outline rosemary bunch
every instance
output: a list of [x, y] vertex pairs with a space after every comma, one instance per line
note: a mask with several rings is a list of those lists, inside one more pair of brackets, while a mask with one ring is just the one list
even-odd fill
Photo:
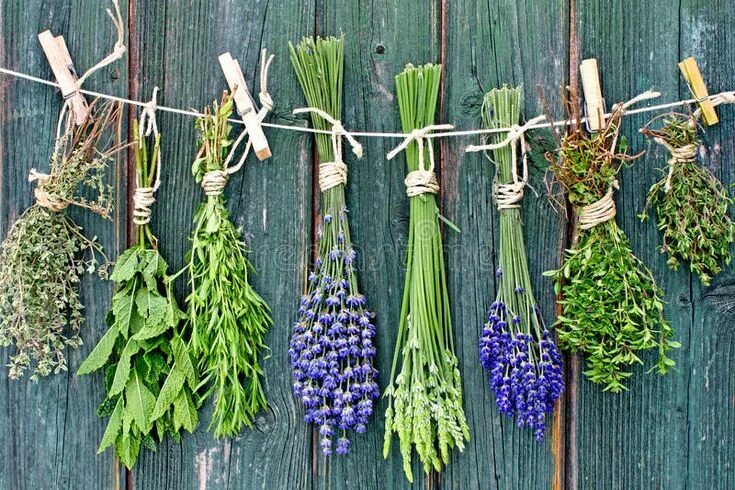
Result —
[[[10, 356], [9, 377], [17, 380], [35, 362], [32, 379], [67, 370], [65, 347], [76, 348], [82, 344], [79, 332], [84, 319], [78, 289], [82, 274], [97, 271], [102, 278], [107, 274], [106, 259], [96, 238], [87, 238], [65, 209], [70, 205], [81, 207], [108, 219], [112, 208], [112, 188], [104, 183], [105, 170], [118, 148], [114, 147], [110, 129], [116, 129], [120, 119], [121, 105], [114, 103], [92, 103], [88, 119], [76, 129], [70, 122], [65, 132], [57, 141], [51, 158], [49, 175], [32, 170], [28, 180], [36, 181], [35, 202], [12, 225], [0, 252], [0, 346], [14, 346], [16, 352]], [[96, 253], [103, 257], [105, 264], [98, 266]]]
[[[298, 320], [294, 323], [289, 352], [293, 378], [293, 394], [305, 407], [305, 421], [319, 427], [323, 455], [332, 455], [332, 441], [336, 436], [336, 453], [347, 454], [349, 447], [348, 430], [363, 433], [374, 409], [374, 401], [379, 395], [376, 370], [372, 364], [377, 351], [372, 341], [375, 335], [374, 314], [366, 309], [367, 299], [359, 292], [356, 265], [356, 252], [352, 245], [345, 197], [346, 167], [332, 145], [332, 139], [341, 135], [316, 134], [320, 168], [322, 228], [319, 232], [318, 257], [308, 279], [307, 293], [302, 297], [298, 312]], [[295, 48], [290, 44], [291, 59], [308, 104], [339, 120], [341, 104], [344, 38], [304, 39]], [[329, 123], [317, 114], [312, 114], [312, 121], [315, 128], [329, 129]], [[342, 179], [330, 180], [335, 170], [344, 171]]]
[[544, 273], [556, 280], [555, 290], [564, 297], [559, 302], [562, 308], [556, 326], [562, 348], [587, 354], [587, 377], [593, 382], [603, 384], [605, 391], [619, 392], [626, 389], [624, 382], [633, 374], [627, 370], [633, 364], [644, 364], [638, 353], [658, 348], [658, 358], [655, 368], [662, 375], [675, 365], [667, 354], [670, 349], [680, 346], [678, 342], [670, 340], [674, 332], [663, 316], [664, 303], [662, 290], [658, 287], [649, 269], [633, 254], [628, 239], [615, 220], [615, 210], [612, 192], [617, 186], [616, 177], [622, 165], [636, 157], [626, 155], [626, 143], [618, 137], [624, 110], [616, 106], [603, 129], [597, 134], [587, 134], [577, 125], [580, 118], [579, 102], [573, 92], [566, 102], [572, 123], [557, 156], [549, 155], [552, 173], [568, 194], [568, 198], [580, 218], [578, 234], [572, 248], [565, 252], [561, 269]]
[[[481, 365], [490, 372], [490, 385], [496, 396], [496, 404], [501, 412], [511, 417], [516, 416], [518, 426], [533, 428], [537, 440], [542, 440], [546, 428], [545, 415], [553, 412], [555, 403], [564, 388], [561, 356], [552, 334], [546, 327], [533, 293], [527, 262], [520, 208], [525, 175], [518, 179], [513, 146], [506, 145], [493, 150], [491, 161], [496, 163], [495, 194], [500, 216], [500, 233], [499, 266], [496, 275], [499, 285], [495, 302], [491, 305], [488, 320], [483, 329], [479, 345]], [[494, 89], [485, 94], [482, 110], [483, 126], [487, 128], [507, 128], [519, 123], [522, 87], [512, 88], [505, 86], [500, 89]], [[493, 138], [496, 144], [504, 140], [505, 134], [496, 133]], [[506, 193], [513, 195], [513, 199], [503, 198]]]
[[[184, 315], [179, 308], [172, 292], [171, 279], [167, 273], [168, 266], [157, 249], [157, 240], [149, 226], [150, 207], [146, 206], [148, 217], [136, 221], [137, 242], [119, 257], [110, 279], [119, 286], [112, 300], [112, 308], [107, 317], [108, 330], [80, 367], [77, 374], [86, 374], [105, 368], [106, 398], [97, 410], [100, 416], [110, 418], [97, 453], [113, 445], [120, 461], [129, 469], [135, 464], [141, 446], [154, 451], [167, 432], [177, 440], [182, 427], [192, 433], [198, 423], [197, 406], [193, 395], [198, 380], [179, 327]], [[139, 188], [153, 189], [160, 146], [160, 135], [153, 138], [153, 151], [149, 154], [145, 138], [139, 133], [136, 120], [134, 124], [134, 150]]]
[[695, 117], [682, 114], [670, 114], [665, 117], [662, 129], [643, 128], [642, 132], [664, 146], [671, 154], [667, 170], [661, 180], [652, 186], [647, 197], [647, 208], [640, 216], [642, 220], [646, 220], [648, 206], [655, 209], [658, 229], [662, 232], [663, 242], [659, 249], [668, 255], [667, 263], [671, 269], [678, 270], [679, 260], [688, 262], [691, 271], [697, 274], [704, 285], [709, 285], [713, 277], [722, 270], [721, 263], [730, 264], [732, 259], [729, 247], [735, 240], [735, 225], [728, 215], [728, 208], [734, 202], [720, 181], [706, 168], [697, 163], [696, 157], [701, 143]]
[[269, 308], [248, 282], [248, 275], [252, 267], [247, 257], [247, 250], [241, 239], [241, 232], [231, 221], [222, 192], [227, 179], [227, 158], [233, 145], [231, 134], [232, 125], [228, 121], [233, 111], [233, 99], [225, 92], [220, 104], [214, 103], [195, 124], [200, 134], [199, 152], [191, 168], [196, 181], [202, 184], [206, 195], [195, 215], [191, 249], [187, 255], [187, 272], [191, 291], [187, 299], [191, 331], [190, 354], [197, 361], [201, 377], [202, 401], [214, 395], [214, 413], [209, 427], [214, 429], [215, 437], [237, 436], [243, 425], [251, 427], [257, 413], [266, 407], [266, 399], [261, 378], [263, 374], [260, 362], [262, 352], [266, 349], [265, 336], [270, 323]]
[[[411, 467], [412, 445], [416, 450], [427, 474], [433, 466], [436, 471], [449, 462], [449, 450], [455, 446], [462, 452], [465, 440], [469, 440], [469, 431], [463, 409], [461, 380], [455, 353], [446, 280], [438, 209], [435, 196], [423, 193], [410, 198], [410, 214], [406, 277], [397, 340], [392, 368], [390, 385], [385, 394], [388, 398], [384, 444], [384, 458], [389, 454], [393, 432], [399, 436], [404, 471], [409, 481], [414, 481]], [[403, 131], [407, 133], [433, 124], [442, 66], [428, 64], [420, 67], [409, 65], [395, 78]], [[413, 141], [406, 150], [408, 173], [430, 166], [419, 162], [420, 156], [417, 143]]]

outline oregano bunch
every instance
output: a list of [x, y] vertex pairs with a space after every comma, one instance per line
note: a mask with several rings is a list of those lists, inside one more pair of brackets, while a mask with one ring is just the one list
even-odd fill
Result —
[[[415, 448], [426, 473], [433, 469], [438, 471], [449, 462], [450, 450], [456, 446], [461, 452], [470, 434], [464, 412], [461, 379], [454, 344], [443, 254], [439, 211], [433, 190], [438, 192], [438, 185], [429, 161], [430, 147], [420, 153], [418, 142], [412, 141], [406, 149], [408, 175], [417, 177], [415, 184], [425, 192], [411, 192], [406, 276], [396, 344], [389, 385], [384, 395], [388, 399], [384, 439], [384, 458], [388, 456], [393, 435], [398, 435], [405, 476], [413, 482], [412, 453]], [[414, 66], [409, 64], [396, 78], [396, 87], [403, 131], [407, 133], [433, 125], [441, 76], [441, 65]], [[426, 146], [433, 144], [428, 140], [421, 143]]]
[[668, 255], [667, 265], [677, 271], [680, 259], [688, 263], [690, 270], [699, 276], [702, 284], [709, 285], [713, 277], [721, 271], [723, 264], [731, 264], [732, 258], [729, 248], [735, 239], [735, 226], [727, 211], [734, 200], [720, 181], [706, 168], [696, 161], [701, 143], [698, 133], [697, 118], [693, 115], [672, 113], [663, 117], [663, 126], [658, 129], [644, 128], [641, 132], [666, 148], [670, 155], [667, 168], [662, 178], [650, 188], [647, 198], [647, 207], [640, 216], [643, 221], [648, 217], [647, 211], [649, 207], [655, 210], [657, 227], [662, 233], [663, 244], [658, 249]]
[[197, 362], [201, 378], [200, 389], [202, 401], [214, 396], [214, 411], [209, 427], [214, 430], [215, 437], [237, 436], [243, 426], [252, 426], [256, 414], [267, 406], [262, 381], [261, 355], [266, 351], [265, 336], [271, 321], [267, 304], [253, 289], [248, 280], [249, 273], [252, 269], [240, 231], [231, 220], [222, 192], [229, 176], [228, 165], [234, 145], [232, 126], [228, 120], [233, 114], [233, 99], [226, 91], [219, 104], [215, 102], [196, 123], [199, 136], [199, 151], [191, 169], [196, 181], [202, 185], [206, 196], [195, 214], [191, 245], [185, 268], [189, 280], [188, 313], [191, 332], [190, 353]]
[[[352, 244], [345, 195], [347, 168], [341, 156], [341, 135], [316, 134], [320, 162], [319, 177], [321, 196], [321, 229], [318, 233], [318, 257], [309, 275], [306, 294], [302, 296], [298, 311], [298, 319], [293, 326], [289, 354], [293, 379], [293, 393], [305, 407], [305, 421], [319, 428], [321, 450], [324, 455], [347, 454], [350, 445], [349, 432], [364, 433], [374, 409], [374, 401], [381, 395], [373, 362], [376, 354], [374, 316], [367, 308], [367, 298], [359, 292], [356, 263], [357, 254]], [[290, 44], [291, 60], [309, 106], [324, 112], [311, 114], [314, 127], [327, 130], [335, 124], [322, 116], [337, 122], [341, 113], [342, 79], [344, 60], [344, 36], [323, 38], [304, 38], [295, 48]], [[361, 147], [352, 141], [354, 150], [361, 156]]]
[[554, 177], [567, 193], [568, 199], [578, 212], [577, 234], [571, 248], [564, 253], [562, 267], [544, 274], [554, 278], [556, 292], [561, 295], [561, 313], [557, 319], [556, 326], [561, 348], [586, 354], [587, 369], [584, 374], [593, 382], [602, 384], [604, 391], [619, 392], [626, 389], [625, 382], [632, 374], [629, 370], [632, 365], [644, 363], [639, 353], [656, 348], [659, 354], [655, 369], [663, 375], [675, 364], [668, 356], [669, 350], [680, 345], [671, 339], [674, 332], [663, 314], [663, 292], [657, 284], [651, 272], [633, 253], [627, 237], [616, 223], [613, 193], [618, 186], [617, 175], [623, 165], [636, 157], [627, 154], [627, 144], [620, 137], [620, 126], [624, 112], [623, 106], [617, 104], [599, 133], [588, 133], [580, 127], [580, 103], [572, 90], [565, 101], [570, 119], [570, 127], [557, 153], [548, 155]]
[[[106, 319], [108, 329], [76, 373], [87, 374], [104, 368], [106, 396], [98, 410], [98, 416], [110, 418], [99, 447], [98, 454], [113, 445], [120, 461], [129, 469], [135, 464], [142, 446], [154, 451], [168, 433], [177, 441], [182, 429], [192, 432], [198, 424], [197, 403], [194, 392], [198, 384], [196, 371], [188, 352], [181, 326], [184, 315], [179, 308], [173, 294], [172, 279], [167, 273], [168, 267], [158, 249], [158, 241], [150, 229], [150, 201], [147, 207], [143, 202], [144, 218], [135, 217], [137, 242], [120, 256], [109, 278], [118, 286]], [[138, 183], [136, 194], [136, 213], [141, 209], [137, 193], [142, 188], [153, 189], [160, 146], [160, 135], [154, 136], [152, 152], [148, 152], [145, 135], [140, 134], [137, 121], [134, 125], [134, 150]]]
[[[121, 113], [121, 104], [95, 102], [90, 105], [90, 112], [85, 122], [77, 127], [68, 120], [65, 130], [55, 143], [48, 175], [31, 169], [29, 181], [36, 181], [35, 201], [12, 225], [0, 251], [0, 345], [13, 347], [9, 365], [9, 378], [18, 379], [35, 363], [31, 380], [67, 370], [66, 347], [77, 348], [83, 343], [78, 333], [84, 320], [83, 307], [78, 289], [83, 274], [97, 271], [102, 278], [107, 274], [106, 258], [96, 237], [88, 238], [67, 212], [70, 205], [86, 209], [108, 220], [112, 209], [112, 188], [105, 183], [105, 170], [119, 148], [115, 147], [113, 130], [117, 129]], [[103, 258], [103, 265], [98, 264], [97, 253]]]

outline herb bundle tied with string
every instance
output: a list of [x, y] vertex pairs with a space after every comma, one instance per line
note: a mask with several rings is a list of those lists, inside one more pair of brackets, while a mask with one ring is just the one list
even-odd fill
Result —
[[462, 386], [454, 344], [444, 262], [439, 211], [436, 198], [439, 188], [435, 173], [432, 143], [426, 136], [430, 130], [451, 128], [447, 125], [435, 125], [434, 120], [441, 75], [441, 65], [428, 64], [421, 66], [408, 65], [395, 79], [403, 131], [411, 135], [387, 156], [391, 160], [400, 150], [405, 150], [408, 173], [405, 181], [410, 209], [409, 229], [405, 284], [396, 344], [389, 385], [384, 395], [388, 399], [384, 440], [384, 458], [388, 456], [393, 435], [398, 434], [405, 476], [413, 482], [412, 454], [414, 447], [426, 473], [433, 469], [438, 471], [449, 462], [450, 449], [457, 447], [461, 452], [470, 435], [463, 407]]
[[[121, 115], [121, 104], [95, 101], [90, 106], [89, 116], [76, 128], [71, 117], [66, 119], [65, 131], [57, 138], [48, 175], [31, 168], [29, 180], [37, 183], [34, 191], [35, 201], [12, 225], [0, 252], [0, 345], [16, 347], [9, 364], [9, 378], [18, 379], [35, 363], [32, 379], [67, 370], [67, 363], [64, 352], [66, 347], [77, 348], [82, 344], [79, 332], [84, 319], [83, 308], [78, 290], [82, 275], [96, 271], [104, 278], [107, 272], [106, 258], [96, 237], [88, 238], [67, 212], [68, 205], [77, 206], [109, 220], [112, 207], [112, 188], [104, 182], [105, 171], [119, 149], [114, 142]], [[102, 266], [98, 265], [97, 253], [105, 260]]]
[[305, 38], [296, 47], [290, 45], [291, 59], [309, 107], [294, 112], [310, 112], [314, 128], [332, 131], [332, 135], [316, 134], [319, 159], [319, 182], [321, 193], [321, 229], [318, 233], [318, 257], [309, 275], [306, 294], [302, 297], [298, 312], [298, 319], [293, 326], [289, 354], [293, 378], [293, 394], [305, 408], [305, 421], [319, 427], [321, 453], [331, 455], [335, 438], [337, 454], [347, 454], [350, 445], [349, 432], [363, 433], [374, 410], [374, 400], [380, 395], [373, 361], [376, 354], [374, 316], [367, 308], [367, 300], [358, 288], [356, 253], [351, 240], [345, 196], [347, 169], [342, 156], [342, 137], [347, 138], [358, 158], [362, 156], [362, 147], [342, 127], [340, 122], [344, 55], [344, 37], [337, 38]]
[[[112, 300], [112, 308], [107, 316], [108, 330], [80, 367], [77, 374], [86, 374], [104, 368], [106, 397], [98, 410], [98, 415], [110, 418], [97, 453], [113, 445], [120, 461], [129, 469], [135, 464], [142, 446], [154, 451], [168, 432], [177, 441], [182, 428], [192, 433], [198, 423], [197, 407], [194, 392], [199, 382], [179, 325], [184, 317], [174, 297], [167, 264], [158, 250], [158, 242], [150, 227], [151, 206], [155, 201], [154, 194], [160, 183], [160, 139], [155, 122], [155, 114], [147, 109], [133, 127], [136, 176], [133, 220], [138, 241], [120, 256], [110, 277], [118, 289]], [[147, 139], [154, 143], [150, 153]]]
[[586, 376], [593, 382], [602, 384], [604, 391], [619, 392], [626, 389], [625, 382], [631, 376], [630, 367], [644, 362], [640, 355], [647, 350], [658, 349], [658, 359], [654, 368], [663, 375], [675, 364], [667, 353], [680, 344], [670, 339], [675, 333], [663, 315], [663, 292], [657, 284], [651, 272], [633, 253], [627, 237], [615, 220], [616, 210], [613, 194], [618, 187], [617, 174], [624, 165], [638, 156], [628, 155], [625, 140], [620, 138], [620, 127], [625, 111], [631, 104], [656, 95], [647, 92], [624, 104], [616, 104], [599, 133], [587, 133], [580, 125], [580, 103], [573, 90], [564, 96], [570, 120], [570, 126], [557, 154], [547, 154], [556, 183], [561, 184], [578, 216], [577, 232], [571, 249], [565, 251], [562, 267], [544, 274], [555, 279], [561, 310], [556, 326], [561, 348], [587, 355]]
[[[468, 151], [492, 151], [492, 156], [486, 153], [489, 160], [496, 164], [494, 198], [500, 217], [499, 267], [496, 272], [498, 287], [496, 299], [490, 307], [488, 320], [483, 329], [479, 344], [481, 365], [490, 373], [490, 385], [495, 393], [497, 408], [504, 414], [515, 418], [518, 426], [532, 429], [537, 440], [542, 440], [546, 429], [546, 415], [553, 412], [555, 403], [564, 389], [561, 355], [550, 330], [546, 328], [538, 305], [533, 294], [524, 241], [521, 206], [528, 175], [524, 133], [526, 126], [517, 127], [520, 114], [522, 87], [505, 87], [489, 91], [484, 97], [482, 111], [483, 126], [490, 129], [515, 128], [508, 135], [497, 133], [491, 137], [491, 143], [483, 146], [469, 147]], [[517, 147], [521, 143], [522, 163], [517, 162]], [[540, 122], [541, 117], [528, 121], [527, 126]]]
[[232, 124], [227, 120], [233, 115], [233, 98], [225, 91], [219, 104], [215, 102], [196, 122], [199, 138], [199, 151], [191, 169], [206, 196], [196, 211], [192, 236], [185, 269], [191, 290], [187, 298], [190, 335], [189, 353], [196, 362], [202, 379], [199, 386], [202, 401], [214, 395], [214, 411], [209, 427], [214, 430], [215, 438], [236, 436], [244, 426], [251, 427], [258, 412], [267, 406], [263, 384], [262, 355], [267, 349], [265, 338], [271, 320], [268, 306], [249, 283], [248, 275], [253, 268], [247, 257], [247, 249], [241, 238], [241, 230], [236, 227], [230, 217], [223, 192], [229, 177], [243, 165], [250, 146], [249, 142], [237, 165], [229, 166], [236, 149], [246, 136], [245, 130], [236, 140], [231, 136]]
[[[698, 133], [698, 112], [691, 115], [674, 113], [655, 118], [641, 131], [666, 149], [670, 155], [664, 176], [650, 188], [647, 198], [647, 208], [639, 217], [644, 221], [648, 216], [647, 211], [648, 207], [655, 209], [657, 226], [662, 233], [663, 242], [659, 249], [668, 256], [667, 265], [677, 271], [680, 259], [685, 261], [705, 286], [710, 285], [712, 278], [722, 270], [722, 264], [728, 264], [733, 260], [729, 248], [735, 239], [735, 225], [727, 213], [733, 201], [726, 188], [708, 169], [696, 162], [701, 143]], [[650, 127], [652, 122], [663, 119], [663, 127], [656, 129]]]

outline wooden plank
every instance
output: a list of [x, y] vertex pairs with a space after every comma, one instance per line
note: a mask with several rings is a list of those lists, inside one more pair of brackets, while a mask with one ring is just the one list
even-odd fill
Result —
[[[554, 446], [564, 437], [561, 431], [550, 429], [544, 442], [535, 443], [532, 431], [518, 429], [514, 421], [501, 415], [495, 405], [495, 397], [488, 385], [488, 378], [478, 362], [478, 342], [482, 326], [487, 320], [487, 312], [496, 295], [495, 272], [497, 268], [498, 214], [492, 201], [492, 185], [495, 168], [481, 153], [464, 153], [465, 146], [479, 143], [479, 137], [444, 139], [442, 149], [442, 175], [444, 214], [463, 230], [459, 235], [445, 227], [448, 276], [453, 304], [453, 318], [465, 394], [465, 407], [473, 437], [464, 455], [457, 454], [442, 476], [442, 488], [550, 488], [555, 476]], [[445, 120], [459, 128], [479, 127], [481, 98], [486, 91], [504, 84], [524, 84], [524, 116], [530, 120], [542, 110], [538, 101], [536, 85], [542, 84], [552, 110], [558, 110], [558, 86], [567, 77], [567, 2], [563, 0], [526, 1], [522, 0], [494, 0], [487, 2], [463, 1], [447, 2], [446, 34]], [[556, 251], [562, 236], [561, 216], [554, 212], [543, 194], [544, 171], [533, 164], [531, 171], [531, 184], [541, 195], [528, 191], [524, 200], [523, 217], [530, 268], [534, 284], [534, 292], [548, 322], [554, 318], [553, 286], [540, 273], [557, 265]], [[560, 469], [562, 462], [559, 457], [556, 463]], [[531, 139], [539, 133], [529, 133]]]
[[[340, 0], [326, 0], [319, 3], [317, 34], [327, 36], [345, 32], [344, 124], [346, 128], [382, 131], [401, 131], [394, 78], [407, 63], [420, 64], [440, 61], [440, 30], [441, 14], [439, 1], [415, 2], [388, 0], [353, 4], [348, 10]], [[347, 154], [348, 169], [347, 204], [350, 209], [351, 234], [358, 253], [360, 287], [367, 296], [369, 307], [377, 313], [377, 366], [380, 371], [379, 385], [383, 391], [390, 381], [390, 370], [396, 338], [405, 273], [405, 255], [408, 224], [408, 199], [405, 193], [405, 161], [402, 157], [388, 162], [384, 156], [401, 140], [362, 138], [365, 155], [361, 161]], [[353, 436], [349, 455], [345, 457], [317, 458], [315, 483], [317, 488], [344, 488], [348, 486], [366, 488], [407, 487], [397, 441], [393, 441], [391, 455], [383, 461], [382, 453], [386, 402], [381, 399], [365, 434]], [[414, 457], [415, 488], [433, 487], [435, 478], [423, 478], [423, 470]]]
[[[201, 424], [195, 434], [183, 436], [181, 445], [169, 442], [156, 453], [145, 453], [133, 473], [134, 488], [304, 488], [310, 479], [310, 434], [292, 397], [290, 372], [285, 367], [291, 326], [304, 280], [307, 256], [310, 251], [311, 187], [311, 138], [300, 133], [266, 130], [274, 157], [263, 163], [250, 156], [244, 168], [232, 177], [225, 190], [234, 222], [242, 226], [258, 274], [251, 276], [254, 286], [271, 306], [274, 322], [267, 339], [273, 353], [264, 363], [269, 410], [259, 417], [253, 430], [244, 430], [238, 438], [216, 441], [207, 429], [211, 405], [200, 415]], [[302, 103], [301, 93], [288, 60], [287, 41], [310, 33], [314, 23], [314, 3], [297, 0], [250, 3], [169, 0], [158, 2], [135, 2], [135, 41], [137, 73], [132, 78], [140, 98], [149, 99], [154, 83], [162, 87], [159, 103], [173, 106], [201, 108], [219, 96], [227, 86], [217, 61], [217, 55], [228, 50], [240, 61], [246, 78], [256, 94], [261, 48], [266, 47], [278, 55], [271, 68], [269, 89], [277, 106], [275, 122], [291, 121], [290, 108]], [[183, 266], [194, 211], [203, 194], [189, 172], [195, 152], [195, 133], [192, 118], [159, 114], [159, 123], [163, 134], [164, 170], [152, 225], [162, 239], [162, 249], [173, 270]], [[178, 296], [183, 299], [184, 283], [178, 283]]]
[[[650, 152], [620, 173], [621, 190], [617, 193], [618, 221], [629, 237], [635, 254], [648, 265], [666, 293], [665, 299], [668, 303], [665, 314], [677, 331], [676, 338], [684, 345], [674, 356], [679, 369], [664, 377], [646, 373], [648, 366], [635, 369], [627, 393], [617, 394], [602, 393], [599, 386], [591, 384], [581, 373], [578, 387], [576, 412], [572, 414], [569, 423], [577, 438], [576, 452], [579, 456], [571, 463], [579, 489], [605, 482], [615, 488], [682, 488], [686, 486], [688, 447], [687, 421], [689, 414], [687, 399], [690, 382], [691, 348], [699, 341], [692, 324], [692, 315], [696, 308], [691, 292], [691, 276], [685, 268], [673, 273], [666, 265], [666, 258], [655, 250], [661, 240], [653, 222], [641, 223], [635, 215], [644, 207], [646, 194], [650, 186], [662, 176], [658, 169], [665, 165], [666, 155], [658, 148], [651, 147]], [[662, 92], [666, 100], [675, 99], [680, 92], [677, 9], [675, 4], [648, 5], [630, 0], [615, 1], [577, 0], [575, 7], [577, 25], [579, 58], [596, 57], [600, 68], [603, 92], [609, 107], [616, 101], [626, 100], [652, 87]], [[649, 148], [637, 130], [654, 115], [643, 114], [627, 117], [623, 129], [634, 153]], [[652, 352], [643, 357], [650, 367], [657, 354]]]
[[[104, 316], [109, 306], [111, 287], [94, 276], [86, 276], [81, 287], [87, 318], [81, 333], [84, 345], [77, 350], [68, 352], [69, 373], [49, 376], [35, 384], [26, 378], [19, 381], [7, 380], [8, 349], [3, 349], [0, 358], [0, 397], [3, 413], [0, 428], [0, 488], [99, 488], [99, 481], [109, 488], [125, 487], [124, 475], [110, 451], [97, 457], [96, 448], [106, 424], [95, 412], [105, 393], [103, 380], [96, 376], [75, 377], [74, 372], [105, 331]], [[27, 176], [31, 166], [45, 172], [52, 151], [57, 119], [62, 103], [61, 95], [50, 88], [2, 75], [0, 79], [0, 94], [5, 102], [0, 125], [0, 163], [2, 185], [0, 189], [0, 233], [4, 238], [13, 220], [32, 202], [33, 185], [28, 183]], [[95, 0], [79, 0], [73, 9], [56, 8], [41, 0], [30, 0], [25, 2], [0, 2], [0, 64], [50, 80], [52, 75], [37, 39], [37, 33], [47, 28], [64, 35], [77, 67], [83, 69], [92, 65], [108, 53], [117, 37], [100, 2]], [[125, 240], [125, 228], [126, 202], [124, 189], [118, 188], [115, 223], [105, 222], [85, 211], [70, 209], [71, 215], [89, 236], [98, 236], [113, 260]], [[123, 61], [96, 73], [85, 86], [93, 90], [126, 94], [127, 63]], [[107, 175], [114, 182], [125, 182], [125, 168], [120, 161]], [[122, 12], [126, 12], [126, 2], [121, 1]]]
[[[735, 332], [732, 327], [735, 316], [735, 267], [729, 266], [707, 287], [702, 287], [696, 279], [691, 285], [694, 298], [691, 343], [691, 368], [686, 396], [688, 435], [687, 483], [689, 487], [714, 488], [735, 488], [735, 439], [731, 436], [735, 431], [735, 414], [733, 406], [735, 395]], [[721, 0], [704, 5], [690, 0], [684, 0], [680, 9], [680, 60], [692, 55], [696, 58], [711, 94], [734, 89], [735, 75], [733, 69], [735, 42], [725, 26], [732, 25], [735, 18], [731, 2]], [[700, 162], [709, 168], [730, 190], [735, 178], [735, 111], [731, 105], [721, 105], [717, 110], [721, 123], [705, 128], [704, 146], [705, 150]], [[682, 81], [679, 95], [686, 98], [689, 90]]]

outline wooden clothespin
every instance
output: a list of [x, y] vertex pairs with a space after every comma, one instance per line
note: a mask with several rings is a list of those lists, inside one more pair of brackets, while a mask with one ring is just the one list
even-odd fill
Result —
[[265, 160], [271, 156], [271, 152], [266, 138], [262, 128], [260, 120], [252, 98], [250, 94], [240, 66], [238, 61], [232, 58], [231, 54], [228, 52], [219, 56], [219, 61], [224, 74], [233, 97], [239, 114], [242, 118], [244, 122], [254, 151], [259, 160]]
[[80, 125], [85, 122], [89, 114], [89, 108], [85, 98], [78, 90], [76, 73], [74, 67], [73, 62], [63, 37], [60, 35], [56, 37], [48, 30], [38, 34], [38, 38], [57, 82], [60, 86], [61, 92], [73, 115], [75, 124]]
[[719, 120], [713, 104], [709, 99], [708, 90], [702, 76], [695, 58], [689, 57], [678, 64], [679, 67], [693, 95], [697, 100], [700, 107], [703, 120], [709, 126], [716, 124]]
[[580, 71], [586, 109], [587, 129], [591, 132], [596, 132], [601, 130], [605, 125], [605, 114], [606, 112], [605, 101], [602, 94], [597, 62], [596, 58], [584, 59], [580, 66]]

